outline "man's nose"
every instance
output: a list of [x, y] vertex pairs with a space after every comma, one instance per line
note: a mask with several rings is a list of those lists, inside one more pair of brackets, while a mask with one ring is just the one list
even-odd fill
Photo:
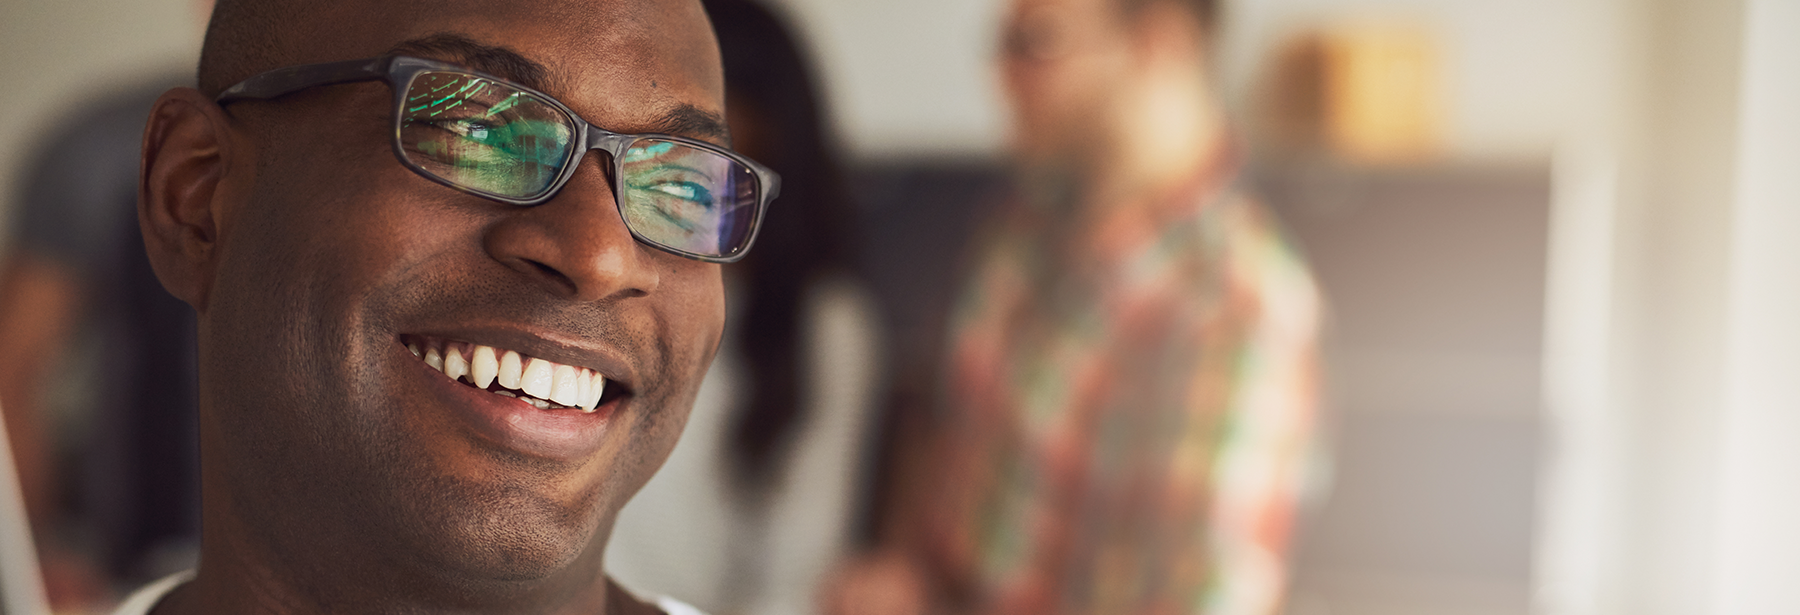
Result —
[[639, 244], [630, 233], [621, 216], [604, 166], [605, 154], [589, 153], [568, 183], [548, 202], [519, 211], [512, 219], [493, 228], [485, 238], [485, 249], [494, 258], [554, 293], [580, 301], [594, 301], [617, 297], [643, 296], [655, 291], [660, 281], [652, 248]]

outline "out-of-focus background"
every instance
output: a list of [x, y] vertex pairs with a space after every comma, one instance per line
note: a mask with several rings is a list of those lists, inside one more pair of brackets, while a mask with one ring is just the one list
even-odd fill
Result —
[[[1800, 612], [1800, 433], [1800, 96], [1800, 2], [1783, 0], [1227, 0], [1214, 62], [1252, 154], [1252, 182], [1300, 240], [1325, 289], [1332, 316], [1327, 340], [1330, 476], [1303, 522], [1289, 610], [1293, 615], [1758, 614]], [[835, 130], [849, 155], [865, 242], [858, 265], [880, 308], [890, 365], [906, 365], [931, 349], [917, 339], [952, 289], [956, 247], [1002, 173], [1005, 129], [993, 62], [1001, 3], [996, 0], [780, 0], [819, 67]], [[0, 13], [0, 212], [16, 206], [24, 164], [72, 102], [192, 66], [201, 23], [191, 0], [4, 0]]]

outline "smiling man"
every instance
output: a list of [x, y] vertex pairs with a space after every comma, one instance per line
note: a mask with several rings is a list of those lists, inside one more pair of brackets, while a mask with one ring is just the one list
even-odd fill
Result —
[[124, 613], [656, 613], [606, 579], [601, 556], [617, 511], [655, 472], [677, 440], [720, 338], [724, 312], [719, 263], [742, 257], [777, 186], [774, 174], [724, 147], [722, 72], [712, 31], [697, 0], [285, 2], [219, 1], [203, 49], [198, 89], [172, 89], [157, 102], [146, 131], [139, 213], [148, 253], [164, 286], [199, 314], [203, 543], [198, 571], [145, 588], [123, 606]]

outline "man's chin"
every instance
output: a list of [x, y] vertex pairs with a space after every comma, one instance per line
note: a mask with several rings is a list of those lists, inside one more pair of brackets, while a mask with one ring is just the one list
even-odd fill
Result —
[[416, 556], [420, 569], [431, 575], [462, 583], [525, 583], [548, 579], [576, 564], [592, 545], [598, 524], [592, 507], [571, 507], [554, 504], [542, 498], [514, 493], [481, 496], [421, 498], [408, 507], [415, 513], [401, 517], [419, 520], [410, 527], [400, 528], [408, 545], [402, 546]]

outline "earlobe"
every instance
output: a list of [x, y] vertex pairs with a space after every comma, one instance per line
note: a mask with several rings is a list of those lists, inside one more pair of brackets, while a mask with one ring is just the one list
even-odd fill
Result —
[[221, 108], [203, 94], [191, 88], [177, 88], [163, 94], [151, 111], [144, 136], [139, 187], [139, 220], [147, 253], [156, 275], [168, 291], [203, 313], [213, 277], [221, 224], [222, 189], [232, 159], [228, 119]]

